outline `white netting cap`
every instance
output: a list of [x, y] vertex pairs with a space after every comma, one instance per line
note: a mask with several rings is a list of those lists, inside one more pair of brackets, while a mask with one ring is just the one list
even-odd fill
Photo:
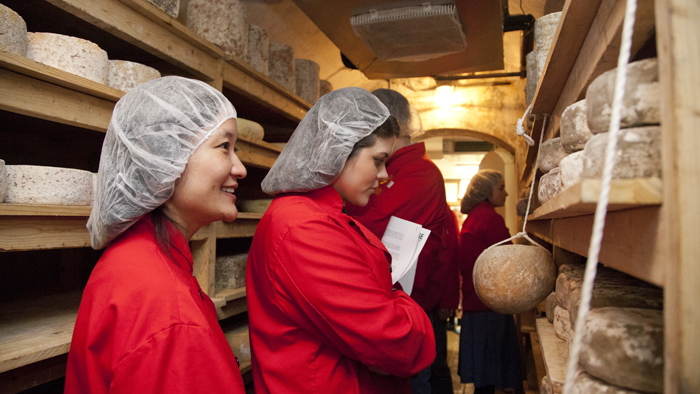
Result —
[[174, 76], [167, 76], [144, 83], [131, 90], [117, 102], [103, 143], [96, 186], [94, 204], [87, 226], [90, 233], [92, 248], [102, 249], [145, 214], [161, 205], [173, 195], [175, 181], [183, 172], [187, 162], [198, 146], [226, 121], [236, 117], [235, 109], [222, 93], [200, 81]]
[[315, 190], [331, 184], [341, 172], [354, 145], [384, 123], [390, 115], [388, 109], [373, 95], [365, 89], [354, 87], [349, 87], [333, 91], [321, 97], [303, 118], [262, 183], [262, 191], [272, 195], [287, 192], [295, 192]]
[[395, 90], [390, 89], [380, 88], [371, 92], [389, 109], [391, 114], [397, 119], [401, 129], [401, 137], [407, 137], [411, 138], [422, 132], [422, 124], [421, 119], [417, 111], [402, 94]]
[[461, 203], [461, 211], [463, 214], [467, 214], [478, 204], [483, 201], [485, 201], [491, 196], [493, 189], [503, 178], [503, 176], [501, 172], [493, 170], [480, 170], [471, 179]]

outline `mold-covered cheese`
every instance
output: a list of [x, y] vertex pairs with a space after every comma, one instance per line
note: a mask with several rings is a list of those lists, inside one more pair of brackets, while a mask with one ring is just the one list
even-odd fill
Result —
[[229, 256], [219, 256], [216, 258], [215, 277], [215, 286], [218, 288], [224, 288], [233, 289], [243, 287], [245, 286], [246, 268], [248, 253]]
[[[615, 159], [612, 175], [614, 179], [624, 179], [654, 177], [661, 177], [661, 126], [646, 126], [619, 130], [618, 141], [616, 148]], [[589, 178], [598, 179], [602, 178], [607, 143], [608, 133], [601, 133], [593, 136], [588, 142], [584, 150], [584, 161], [583, 178]]]
[[6, 165], [8, 185], [3, 202], [8, 203], [46, 205], [88, 206], [92, 204], [93, 195], [93, 174], [87, 171], [65, 168], [22, 165]]
[[585, 98], [571, 105], [565, 109], [562, 115], [560, 123], [560, 132], [561, 144], [565, 151], [570, 153], [582, 150], [587, 142], [593, 135], [588, 127], [587, 118], [587, 106]]
[[138, 63], [121, 60], [110, 60], [109, 75], [107, 86], [126, 92], [140, 84], [161, 77], [161, 75], [159, 71], [151, 67]]
[[247, 14], [244, 5], [238, 0], [189, 0], [187, 7], [187, 27], [199, 35], [223, 49], [226, 57], [235, 57], [245, 61], [248, 41], [248, 35]]
[[109, 63], [107, 53], [94, 43], [80, 38], [51, 33], [31, 33], [27, 34], [28, 43], [26, 56], [30, 59], [83, 77], [102, 84], [107, 84], [109, 75]]
[[7, 51], [22, 56], [26, 56], [27, 46], [27, 29], [26, 24], [21, 16], [11, 9], [1, 4], [0, 5], [0, 51]]
[[296, 94], [306, 101], [313, 105], [319, 99], [320, 83], [319, 77], [320, 67], [316, 62], [306, 59], [295, 59]]
[[250, 25], [248, 35], [247, 62], [254, 68], [267, 76], [268, 74], [269, 40], [268, 34], [262, 27], [255, 25]]
[[271, 41], [269, 47], [269, 67], [268, 71], [270, 77], [291, 92], [295, 92], [296, 77], [295, 76], [295, 52], [293, 47], [283, 43]]

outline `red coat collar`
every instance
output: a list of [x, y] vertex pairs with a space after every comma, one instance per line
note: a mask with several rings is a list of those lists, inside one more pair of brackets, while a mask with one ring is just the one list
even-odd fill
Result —
[[394, 165], [395, 163], [400, 166], [404, 163], [412, 162], [420, 159], [426, 154], [426, 150], [424, 142], [419, 142], [404, 147], [398, 150], [392, 154], [386, 163], [387, 167]]
[[[173, 262], [177, 266], [191, 274], [193, 273], [193, 260], [190, 248], [188, 243], [181, 231], [166, 219], [166, 227], [169, 233], [170, 246], [170, 256]], [[125, 238], [132, 236], [150, 237], [155, 243], [155, 227], [153, 223], [151, 212], [141, 218], [119, 238]]]

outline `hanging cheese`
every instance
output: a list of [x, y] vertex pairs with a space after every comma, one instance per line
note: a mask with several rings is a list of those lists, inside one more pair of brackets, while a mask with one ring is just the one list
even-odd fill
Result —
[[547, 296], [546, 301], [546, 315], [548, 322], [553, 324], [554, 320], [555, 312], [555, 310], [558, 305], [557, 306], [557, 301], [556, 292], [552, 292]]
[[246, 55], [248, 40], [248, 26], [246, 22], [247, 15], [244, 5], [238, 0], [190, 0], [187, 7], [187, 27], [204, 38], [222, 48], [227, 58], [236, 57], [241, 60], [246, 59]]
[[295, 78], [296, 94], [306, 101], [311, 104], [315, 104], [319, 97], [320, 85], [319, 86], [320, 81], [319, 77], [320, 67], [316, 62], [306, 59], [295, 59]]
[[562, 12], [555, 12], [542, 16], [535, 21], [535, 28], [534, 32], [535, 44], [535, 48], [548, 53], [550, 50], [559, 22], [561, 18]]
[[215, 279], [215, 286], [218, 288], [224, 288], [231, 289], [240, 288], [245, 286], [246, 268], [248, 253], [229, 256], [216, 256]]
[[254, 142], [261, 141], [264, 137], [264, 129], [259, 123], [255, 122], [245, 119], [241, 118], [237, 118], [236, 120], [238, 131], [238, 135], [244, 139], [250, 141]]
[[140, 84], [155, 79], [160, 78], [161, 74], [158, 70], [142, 64], [123, 60], [109, 60], [109, 74], [107, 86], [126, 92]]
[[319, 97], [320, 97], [332, 91], [333, 91], [333, 87], [332, 83], [326, 80], [320, 80], [319, 85]]
[[296, 78], [295, 75], [295, 50], [290, 46], [282, 43], [271, 41], [269, 47], [269, 56], [268, 60], [269, 64], [269, 76], [284, 87], [291, 92], [295, 91]]
[[567, 107], [563, 112], [560, 123], [560, 131], [561, 145], [566, 152], [571, 153], [583, 150], [587, 141], [594, 135], [588, 127], [587, 118], [587, 106], [585, 98]]
[[558, 167], [561, 160], [569, 154], [563, 148], [561, 144], [561, 137], [556, 137], [543, 142], [539, 149], [538, 166], [543, 173], [547, 173], [554, 168]]
[[3, 202], [8, 203], [43, 205], [56, 205], [87, 206], [91, 205], [93, 192], [93, 174], [87, 171], [65, 168], [22, 165], [6, 165], [8, 185]]
[[595, 378], [582, 371], [578, 371], [572, 387], [571, 394], [643, 394], [642, 392], [628, 389], [612, 385]]
[[27, 34], [28, 43], [26, 56], [30, 59], [94, 81], [103, 84], [107, 84], [109, 75], [109, 63], [107, 53], [94, 43], [80, 38], [50, 33], [31, 33]]
[[[661, 128], [657, 126], [645, 126], [625, 129], [619, 131], [612, 177], [616, 179], [626, 179], [652, 177], [661, 177]], [[608, 133], [602, 133], [594, 136], [588, 141], [584, 150], [584, 165], [583, 178], [601, 179], [602, 175], [608, 138]]]
[[243, 212], [258, 213], [264, 213], [272, 202], [272, 199], [258, 199], [254, 200], [242, 200], [241, 207]]
[[255, 25], [250, 25], [248, 35], [247, 62], [258, 71], [268, 76], [269, 38], [266, 31], [262, 27]]
[[664, 330], [663, 311], [629, 308], [601, 308], [590, 311], [586, 318], [579, 363], [581, 368], [592, 376], [611, 384], [629, 389], [654, 393], [662, 393], [664, 388]]
[[561, 182], [562, 191], [580, 182], [582, 178], [584, 166], [584, 152], [582, 151], [572, 153], [563, 159], [562, 159], [559, 165], [560, 182]]
[[149, 2], [157, 7], [173, 18], [177, 18], [179, 13], [179, 9], [180, 1], [178, 0], [147, 0]]
[[553, 289], [556, 277], [556, 270], [550, 253], [543, 247], [513, 244], [515, 245], [501, 245], [487, 249], [476, 260], [473, 271], [474, 286], [477, 294], [484, 304], [496, 312], [506, 314], [517, 314], [535, 308]]
[[[620, 120], [620, 127], [625, 128], [643, 125], [660, 124], [660, 119], [658, 69], [656, 58], [651, 58], [629, 63], [627, 67], [627, 74], [624, 97], [622, 102]], [[606, 72], [597, 77], [590, 85], [586, 93], [587, 107], [587, 121], [590, 131], [595, 134], [609, 132], [609, 127], [616, 76], [616, 68]]]
[[566, 341], [568, 334], [570, 330], [570, 321], [569, 312], [565, 309], [561, 307], [557, 306], [555, 307], [553, 323], [555, 334], [560, 340]]
[[22, 56], [26, 56], [27, 46], [27, 29], [26, 24], [21, 16], [11, 9], [1, 4], [0, 5], [0, 51], [10, 52]]
[[557, 167], [549, 171], [549, 173], [545, 174], [540, 178], [539, 183], [538, 198], [540, 203], [543, 204], [560, 193], [562, 189], [561, 187], [560, 172], [559, 174], [560, 169]]
[[8, 184], [7, 173], [7, 172], [4, 160], [0, 160], [0, 204], [4, 199]]

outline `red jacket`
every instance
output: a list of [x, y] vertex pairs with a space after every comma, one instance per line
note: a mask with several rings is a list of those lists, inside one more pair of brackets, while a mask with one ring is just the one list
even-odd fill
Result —
[[[344, 214], [341, 197], [331, 185], [311, 192], [283, 194], [275, 198], [258, 225], [249, 254], [247, 270], [247, 293], [252, 359], [252, 369], [256, 393], [411, 393], [408, 377], [431, 365], [435, 356], [435, 345], [432, 327], [424, 311], [403, 290], [392, 291], [389, 261], [390, 256], [379, 240], [363, 226]], [[390, 376], [379, 375], [370, 371], [370, 366], [389, 372]]]
[[460, 245], [460, 269], [463, 280], [462, 287], [463, 299], [462, 303], [463, 311], [467, 312], [474, 311], [486, 311], [490, 310], [478, 297], [475, 291], [473, 281], [473, 267], [479, 255], [490, 246], [511, 237], [504, 220], [494, 209], [493, 205], [485, 201], [475, 206], [464, 221], [461, 232]]
[[381, 239], [392, 215], [421, 225], [432, 231], [418, 259], [415, 279], [411, 296], [425, 311], [431, 311], [436, 307], [457, 309], [459, 301], [458, 248], [456, 240], [457, 228], [454, 223], [454, 216], [446, 201], [444, 180], [439, 169], [425, 154], [425, 145], [421, 142], [404, 147], [395, 152], [387, 161], [388, 180], [380, 185], [365, 207], [359, 207], [347, 204], [346, 208], [350, 215], [360, 222]]
[[68, 358], [65, 386], [65, 393], [245, 393], [244, 385], [232, 351], [218, 323], [213, 302], [201, 291], [196, 279], [192, 274], [192, 257], [187, 242], [179, 231], [170, 226], [173, 244], [170, 250], [172, 258], [161, 251], [155, 243], [153, 226], [150, 215], [146, 215], [123, 234], [107, 248], [92, 272], [81, 301]]

